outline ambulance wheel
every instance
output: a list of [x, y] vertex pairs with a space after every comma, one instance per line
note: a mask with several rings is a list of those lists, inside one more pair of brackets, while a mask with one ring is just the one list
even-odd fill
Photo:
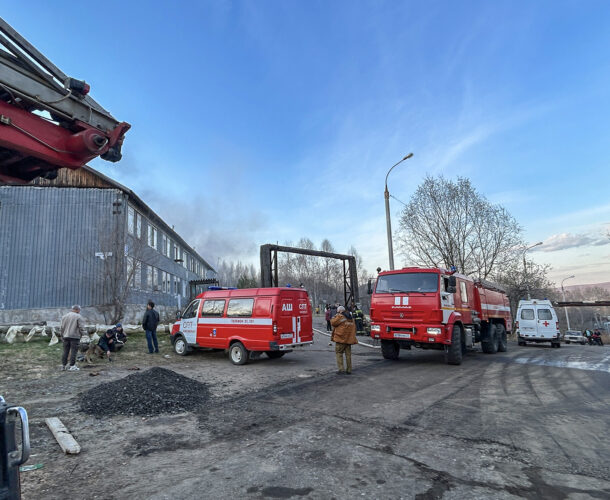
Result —
[[241, 365], [245, 364], [248, 360], [249, 354], [247, 350], [241, 342], [236, 342], [230, 346], [229, 351], [229, 356], [232, 363], [236, 365]]
[[462, 334], [461, 329], [459, 325], [454, 325], [452, 332], [451, 345], [444, 345], [445, 353], [445, 359], [447, 364], [454, 365], [460, 365], [462, 362], [463, 347], [462, 342]]
[[266, 351], [266, 354], [269, 358], [274, 359], [281, 358], [285, 353], [285, 351]]
[[381, 340], [381, 348], [382, 354], [385, 359], [396, 360], [399, 356], [400, 347], [397, 342], [389, 340]]
[[496, 327], [498, 339], [498, 352], [507, 352], [507, 336], [506, 331], [503, 325], [499, 323]]
[[189, 351], [190, 350], [188, 344], [183, 336], [180, 335], [175, 339], [174, 344], [174, 350], [178, 355], [185, 356]]
[[498, 338], [496, 325], [492, 323], [488, 327], [488, 331], [484, 341], [482, 341], [482, 349], [484, 353], [491, 354], [495, 354], [498, 350]]
[[[566, 344], [570, 344], [570, 340], [566, 340], [565, 342]], [[584, 345], [584, 343], [580, 343], [583, 345]]]

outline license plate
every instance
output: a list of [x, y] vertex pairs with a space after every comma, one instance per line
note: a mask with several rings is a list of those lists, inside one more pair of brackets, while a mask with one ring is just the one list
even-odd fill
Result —
[[293, 338], [293, 334], [281, 334], [281, 339], [291, 339]]
[[407, 333], [394, 333], [394, 338], [411, 338], [411, 334]]

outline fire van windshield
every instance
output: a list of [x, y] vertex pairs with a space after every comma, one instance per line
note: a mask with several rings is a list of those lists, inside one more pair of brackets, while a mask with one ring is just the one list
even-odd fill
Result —
[[439, 275], [432, 273], [406, 273], [402, 274], [391, 274], [378, 277], [375, 293], [399, 293], [420, 292], [422, 293], [437, 292], [439, 284]]

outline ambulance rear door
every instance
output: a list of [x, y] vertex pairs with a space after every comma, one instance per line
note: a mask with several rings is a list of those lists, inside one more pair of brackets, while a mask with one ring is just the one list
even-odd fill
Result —
[[287, 293], [285, 292], [280, 294], [280, 311], [278, 325], [278, 331], [281, 344], [295, 343], [300, 335], [301, 322], [298, 310], [299, 305], [296, 296], [293, 292]]

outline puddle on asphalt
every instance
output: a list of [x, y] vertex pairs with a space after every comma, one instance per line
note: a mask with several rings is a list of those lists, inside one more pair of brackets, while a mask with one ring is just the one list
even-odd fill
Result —
[[514, 362], [522, 364], [530, 364], [563, 368], [567, 368], [594, 371], [600, 371], [610, 373], [610, 356], [606, 356], [605, 358], [598, 362], [575, 361], [557, 360], [536, 359], [524, 358], [518, 358], [514, 359]]

